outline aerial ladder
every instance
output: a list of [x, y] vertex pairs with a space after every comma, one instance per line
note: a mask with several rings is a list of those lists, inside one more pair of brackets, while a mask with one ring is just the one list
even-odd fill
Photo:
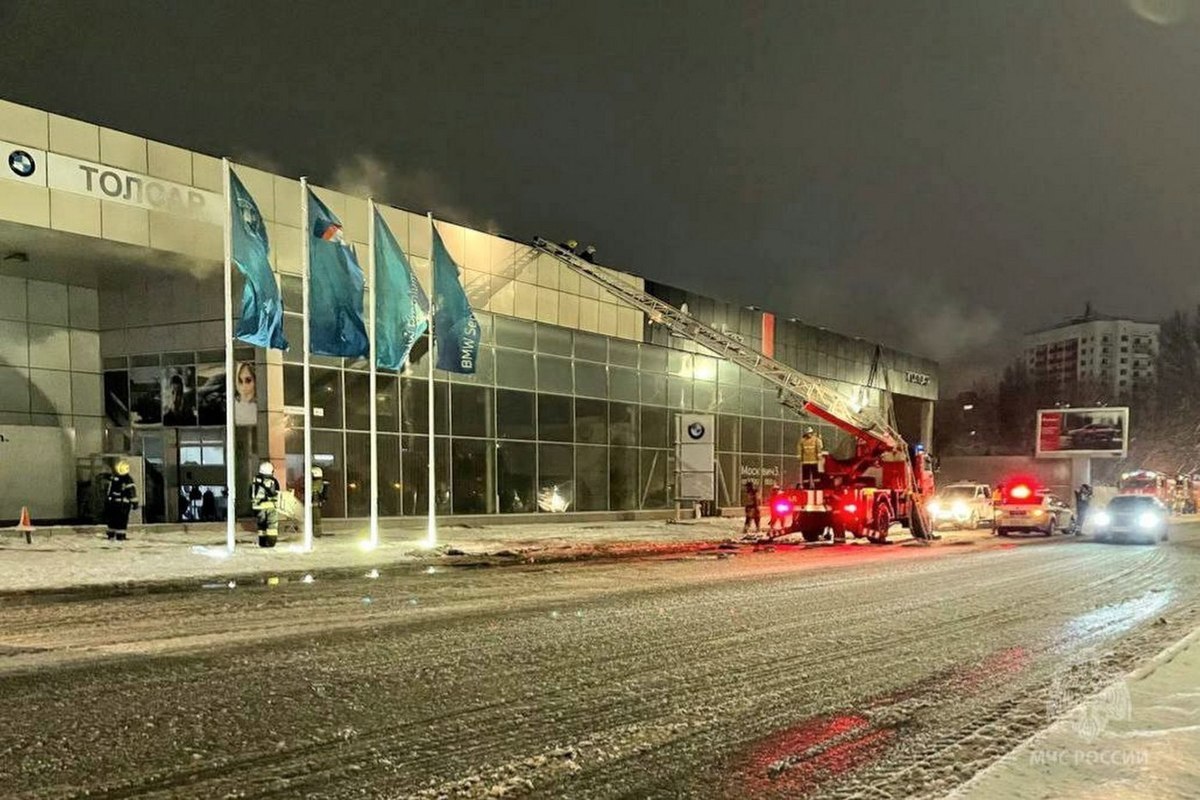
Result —
[[731, 361], [777, 388], [779, 402], [801, 415], [807, 414], [827, 422], [854, 437], [856, 445], [854, 456], [840, 460], [827, 458], [821, 486], [791, 494], [789, 502], [794, 509], [787, 532], [801, 532], [806, 540], [814, 541], [828, 529], [838, 534], [865, 535], [874, 541], [884, 541], [892, 522], [904, 523], [920, 540], [932, 537], [932, 530], [922, 502], [933, 486], [923, 453], [911, 454], [907, 443], [883, 411], [852, 401], [824, 381], [804, 373], [751, 348], [740, 341], [618, 277], [616, 273], [580, 257], [574, 250], [538, 236], [532, 246], [646, 315], [652, 323], [663, 326], [671, 335], [695, 342], [716, 356]]

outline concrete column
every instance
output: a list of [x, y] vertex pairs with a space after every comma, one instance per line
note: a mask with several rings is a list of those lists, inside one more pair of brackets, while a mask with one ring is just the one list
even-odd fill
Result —
[[935, 406], [934, 401], [921, 401], [920, 422], [920, 430], [921, 442], [928, 450], [932, 447], [933, 435], [934, 412]]

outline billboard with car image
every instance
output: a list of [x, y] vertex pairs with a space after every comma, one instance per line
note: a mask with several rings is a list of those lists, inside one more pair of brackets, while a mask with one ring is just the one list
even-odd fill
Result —
[[1038, 411], [1037, 423], [1036, 452], [1037, 457], [1082, 457], [1123, 458], [1127, 454], [1129, 431], [1129, 410], [1126, 406], [1089, 408], [1043, 409]]

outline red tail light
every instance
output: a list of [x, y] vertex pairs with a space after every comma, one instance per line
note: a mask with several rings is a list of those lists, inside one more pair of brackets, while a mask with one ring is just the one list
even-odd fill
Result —
[[1022, 484], [1018, 484], [1010, 489], [1010, 496], [1015, 499], [1022, 500], [1030, 498], [1032, 494], [1032, 490], [1028, 485]]
[[847, 513], [853, 514], [857, 512], [857, 505], [853, 503], [848, 503], [843, 506], [843, 510]]
[[777, 501], [774, 505], [774, 510], [779, 514], [786, 514], [792, 511], [791, 503], [787, 501]]

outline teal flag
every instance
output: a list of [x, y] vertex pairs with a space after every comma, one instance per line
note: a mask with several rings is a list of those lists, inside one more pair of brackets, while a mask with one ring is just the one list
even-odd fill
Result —
[[309, 229], [310, 325], [310, 349], [313, 354], [354, 358], [369, 355], [369, 341], [363, 316], [365, 279], [353, 249], [344, 239], [341, 222], [312, 191], [308, 190]]
[[373, 221], [375, 228], [375, 309], [376, 363], [379, 368], [394, 370], [402, 369], [416, 340], [427, 331], [429, 306], [427, 297], [416, 278], [406, 256], [377, 209]]
[[464, 290], [459, 279], [459, 267], [447, 251], [434, 224], [432, 236], [433, 241], [434, 327], [434, 335], [437, 351], [436, 367], [454, 373], [475, 374], [481, 334], [480, 326], [471, 309]]
[[255, 201], [234, 172], [230, 170], [230, 205], [232, 241], [232, 260], [245, 279], [240, 317], [235, 333], [236, 339], [253, 345], [287, 351], [288, 345], [283, 333], [283, 306], [277, 283], [270, 265], [268, 236], [262, 216]]

